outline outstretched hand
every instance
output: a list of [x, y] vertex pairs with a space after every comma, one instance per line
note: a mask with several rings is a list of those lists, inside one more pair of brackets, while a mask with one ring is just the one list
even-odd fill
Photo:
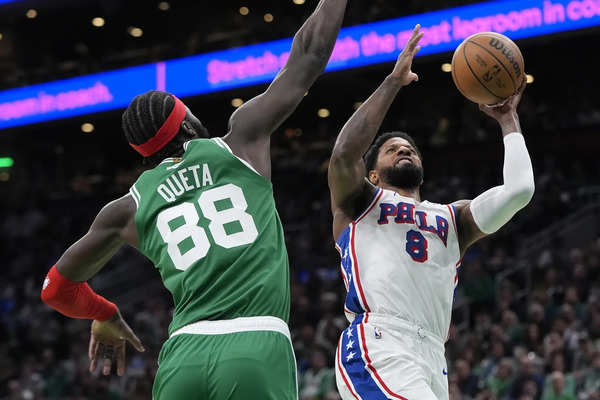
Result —
[[98, 360], [103, 360], [103, 374], [106, 375], [110, 374], [112, 363], [116, 359], [117, 367], [117, 375], [122, 376], [125, 371], [125, 349], [127, 341], [131, 343], [135, 349], [141, 352], [146, 351], [140, 341], [122, 317], [118, 309], [114, 316], [110, 319], [106, 321], [101, 321], [93, 320], [91, 328], [91, 336], [89, 346], [90, 372], [93, 372], [96, 368]]
[[420, 25], [416, 25], [410, 38], [405, 47], [399, 56], [393, 71], [390, 75], [392, 77], [400, 80], [401, 86], [406, 86], [419, 79], [418, 75], [411, 70], [412, 62], [414, 57], [420, 49], [419, 42], [423, 35], [420, 31]]
[[491, 105], [479, 104], [479, 108], [482, 112], [491, 117], [495, 119], [499, 122], [506, 116], [510, 116], [512, 114], [516, 114], [518, 106], [521, 100], [524, 91], [526, 86], [527, 86], [525, 77], [521, 85], [521, 86], [515, 94], [504, 101], [500, 103], [495, 105]]

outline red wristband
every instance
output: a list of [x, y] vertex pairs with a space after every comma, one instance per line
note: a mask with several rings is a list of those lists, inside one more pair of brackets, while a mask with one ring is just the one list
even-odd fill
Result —
[[54, 265], [48, 273], [44, 282], [41, 293], [41, 298], [43, 302], [63, 314], [72, 318], [91, 319], [102, 321], [108, 320], [114, 315], [117, 310], [116, 305], [103, 297], [95, 293], [86, 282], [74, 282], [67, 279], [60, 274]]

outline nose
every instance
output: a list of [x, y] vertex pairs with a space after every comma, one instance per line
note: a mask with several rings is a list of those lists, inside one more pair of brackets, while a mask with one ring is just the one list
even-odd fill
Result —
[[406, 156], [410, 155], [410, 150], [406, 147], [402, 146], [398, 149], [397, 153], [398, 155], [402, 155], [402, 156], [406, 155]]

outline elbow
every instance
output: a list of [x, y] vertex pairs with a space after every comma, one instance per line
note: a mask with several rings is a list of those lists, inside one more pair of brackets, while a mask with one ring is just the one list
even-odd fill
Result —
[[325, 69], [331, 54], [331, 50], [323, 40], [315, 35], [309, 34], [302, 29], [294, 36], [294, 42], [297, 43], [298, 54], [304, 57], [308, 68], [320, 72]]
[[514, 189], [513, 200], [515, 204], [520, 208], [518, 209], [524, 208], [532, 199], [535, 192], [535, 184], [532, 177], [531, 179], [523, 182], [517, 187]]
[[326, 67], [329, 60], [329, 55], [319, 51], [315, 50], [316, 51], [310, 51], [305, 54], [305, 61], [306, 70], [309, 76], [319, 75], [323, 73]]
[[334, 166], [343, 164], [348, 158], [348, 154], [342, 149], [340, 149], [336, 148], [332, 153], [330, 159], [330, 165], [334, 165]]
[[356, 150], [351, 146], [346, 143], [338, 141], [333, 149], [332, 154], [330, 159], [332, 164], [346, 164], [350, 162], [354, 162], [356, 159], [361, 157]]

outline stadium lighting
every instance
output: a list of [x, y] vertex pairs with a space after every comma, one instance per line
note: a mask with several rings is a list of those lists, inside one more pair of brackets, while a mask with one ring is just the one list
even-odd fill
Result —
[[3, 38], [3, 34], [1, 32], [0, 34], [0, 40], [4, 39]]
[[13, 158], [9, 157], [0, 157], [0, 168], [9, 168], [13, 166], [14, 162]]
[[264, 21], [268, 23], [272, 22], [274, 19], [273, 15], [270, 13], [266, 13], [264, 16]]
[[32, 19], [36, 18], [38, 14], [36, 9], [29, 9], [26, 13], [27, 18]]
[[318, 110], [318, 116], [321, 118], [326, 118], [330, 116], [330, 111], [328, 109], [324, 108]]
[[305, 0], [293, 0], [293, 3], [297, 5], [301, 5], [305, 3]]
[[441, 70], [444, 72], [451, 72], [452, 70], [452, 65], [449, 63], [443, 63], [441, 67]]
[[81, 125], [81, 128], [82, 132], [86, 133], [90, 133], [94, 131], [95, 128], [93, 124], [91, 123], [85, 123]]
[[137, 27], [129, 27], [128, 29], [128, 33], [133, 37], [137, 38], [142, 36], [143, 35], [143, 31], [141, 28]]
[[242, 7], [240, 7], [239, 12], [242, 16], [243, 14], [244, 16], [249, 14], [249, 8], [244, 6]]
[[170, 8], [170, 4], [168, 2], [164, 1], [163, 1], [158, 4], [158, 6], [159, 10], [164, 11], [168, 11]]
[[534, 81], [535, 80], [533, 75], [527, 74], [526, 77], [526, 83], [529, 84], [533, 83]]
[[94, 25], [96, 27], [101, 27], [105, 25], [105, 21], [104, 18], [100, 17], [96, 17], [92, 19], [92, 25]]
[[242, 99], [238, 98], [233, 98], [231, 102], [232, 106], [236, 108], [240, 107], [244, 102]]

